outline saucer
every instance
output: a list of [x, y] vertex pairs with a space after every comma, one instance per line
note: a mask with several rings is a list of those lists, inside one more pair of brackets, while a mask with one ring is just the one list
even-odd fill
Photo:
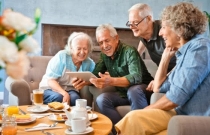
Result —
[[27, 111], [37, 113], [45, 112], [49, 110], [49, 107], [47, 105], [43, 105], [39, 108], [38, 108], [35, 106], [29, 107], [28, 106]]
[[90, 120], [94, 120], [99, 117], [98, 116], [98, 115], [94, 113], [92, 114], [88, 114], [89, 121]]
[[85, 131], [80, 133], [76, 133], [68, 130], [68, 129], [65, 130], [65, 134], [70, 135], [78, 135], [87, 134], [93, 131], [94, 129], [91, 127], [87, 127]]
[[[65, 123], [65, 125], [70, 126], [71, 126], [71, 122], [68, 120], [66, 120]], [[90, 126], [91, 124], [91, 122], [89, 120], [86, 125], [86, 126]]]

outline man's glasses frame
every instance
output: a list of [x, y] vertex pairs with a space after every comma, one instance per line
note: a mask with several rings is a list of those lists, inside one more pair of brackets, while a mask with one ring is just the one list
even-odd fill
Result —
[[133, 23], [129, 23], [129, 20], [126, 24], [127, 27], [132, 27], [130, 26], [134, 27], [138, 27], [138, 26], [144, 19], [148, 17], [147, 15], [146, 17], [145, 17], [137, 23], [131, 24]]

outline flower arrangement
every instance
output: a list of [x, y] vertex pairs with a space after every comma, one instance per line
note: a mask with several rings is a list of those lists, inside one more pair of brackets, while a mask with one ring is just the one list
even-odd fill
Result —
[[0, 69], [5, 69], [8, 76], [10, 76], [15, 79], [19, 79], [26, 75], [29, 67], [29, 61], [27, 55], [29, 53], [36, 53], [40, 51], [40, 49], [39, 45], [35, 39], [31, 36], [36, 32], [40, 19], [41, 13], [40, 9], [36, 9], [35, 14], [34, 21], [18, 12], [14, 12], [14, 11], [10, 9], [6, 9], [0, 17]]

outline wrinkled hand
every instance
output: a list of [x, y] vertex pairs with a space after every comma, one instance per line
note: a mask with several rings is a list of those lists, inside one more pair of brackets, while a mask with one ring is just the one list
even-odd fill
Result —
[[66, 91], [65, 94], [63, 96], [63, 103], [66, 102], [69, 104], [70, 104], [70, 96]]
[[110, 85], [111, 79], [111, 77], [109, 73], [107, 72], [106, 72], [103, 74], [99, 72], [99, 76], [102, 78], [91, 78], [90, 81], [94, 86], [95, 84], [95, 87], [102, 89], [103, 88]]
[[151, 91], [153, 91], [154, 85], [154, 80], [152, 80], [147, 87], [146, 90]]
[[163, 55], [162, 53], [162, 58], [169, 59], [171, 59], [175, 54], [178, 49], [176, 48], [166, 47], [164, 50]]
[[78, 90], [82, 89], [86, 84], [87, 86], [87, 82], [84, 81], [84, 80], [76, 78], [73, 78], [72, 80], [72, 84], [75, 89]]

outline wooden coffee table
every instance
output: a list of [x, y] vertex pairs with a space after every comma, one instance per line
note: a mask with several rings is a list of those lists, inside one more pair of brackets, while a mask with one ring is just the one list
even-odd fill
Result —
[[[93, 132], [92, 132], [86, 135], [108, 135], [111, 131], [112, 127], [112, 123], [110, 119], [104, 115], [100, 113], [96, 112], [93, 112], [98, 115], [98, 118], [96, 119], [91, 121], [91, 127], [94, 129]], [[26, 132], [25, 129], [26, 128], [32, 127], [40, 123], [44, 123], [51, 124], [55, 122], [50, 120], [49, 120], [47, 116], [39, 119], [36, 119], [36, 121], [32, 123], [28, 124], [20, 125], [16, 126], [18, 127], [17, 135], [45, 135], [40, 131], [34, 131]], [[65, 131], [67, 128], [64, 122], [59, 122], [57, 126], [61, 126], [64, 127], [60, 129], [56, 129], [44, 130], [47, 131], [54, 134], [55, 135], [65, 135]], [[30, 113], [26, 111], [28, 106], [20, 106], [21, 109], [26, 112], [28, 113]], [[58, 112], [54, 112], [48, 111], [48, 113], [56, 113]]]

